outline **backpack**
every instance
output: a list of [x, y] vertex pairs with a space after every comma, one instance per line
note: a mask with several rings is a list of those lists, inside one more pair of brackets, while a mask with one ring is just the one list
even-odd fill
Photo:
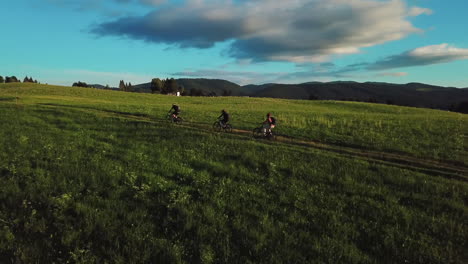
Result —
[[270, 117], [271, 119], [271, 124], [276, 125], [276, 119], [274, 117]]

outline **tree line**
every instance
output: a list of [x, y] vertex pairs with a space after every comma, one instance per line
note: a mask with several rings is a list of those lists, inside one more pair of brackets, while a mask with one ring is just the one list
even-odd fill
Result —
[[[122, 80], [120, 80], [119, 86], [119, 90], [127, 92], [132, 92], [132, 88], [133, 88], [131, 83], [126, 83]], [[93, 85], [89, 85], [85, 82], [79, 81], [78, 82], [74, 82], [72, 85], [72, 87], [93, 88], [97, 88]], [[108, 84], [102, 89], [111, 89]]]
[[[179, 84], [176, 79], [172, 78], [161, 79], [159, 78], [153, 78], [150, 83], [150, 89], [152, 94], [157, 93], [170, 95], [174, 95], [178, 93], [183, 96], [219, 96], [213, 91], [206, 91], [202, 89], [195, 88], [187, 89], [182, 85]], [[118, 90], [128, 92], [139, 92], [140, 90], [144, 90], [144, 88], [138, 87], [134, 87], [130, 82], [126, 83], [124, 80], [120, 80]], [[101, 88], [89, 85], [85, 82], [80, 81], [73, 83], [73, 87], [97, 88], [104, 89], [115, 89], [110, 87], [107, 85]], [[229, 90], [223, 90], [221, 94], [223, 96], [231, 96], [233, 91]]]
[[449, 111], [457, 112], [462, 113], [468, 114], [468, 101], [463, 101], [456, 104], [452, 104], [449, 109]]
[[175, 79], [173, 78], [167, 78], [164, 80], [162, 80], [158, 78], [153, 78], [151, 82], [151, 92], [154, 93], [158, 92], [162, 94], [174, 94], [178, 92], [182, 95], [186, 95], [184, 87], [179, 85]]
[[[178, 84], [177, 80], [173, 78], [160, 79], [158, 78], [153, 78], [150, 84], [152, 94], [153, 93], [170, 94], [174, 94], [178, 92], [183, 96], [218, 96], [214, 91], [208, 92], [202, 89], [192, 88], [188, 91], [186, 90], [184, 86]], [[221, 96], [232, 96], [232, 91], [230, 90], [223, 90]]]
[[128, 92], [132, 92], [132, 84], [130, 82], [126, 84], [122, 79], [119, 84], [119, 89], [122, 91]]
[[[5, 78], [2, 76], [0, 76], [0, 83], [18, 83], [22, 82], [15, 76], [5, 76]], [[26, 76], [23, 80], [23, 83], [38, 83], [38, 81], [33, 79], [34, 78]]]
[[90, 86], [85, 82], [77, 81], [79, 82], [74, 82], [72, 85], [72, 87], [79, 87], [90, 88]]

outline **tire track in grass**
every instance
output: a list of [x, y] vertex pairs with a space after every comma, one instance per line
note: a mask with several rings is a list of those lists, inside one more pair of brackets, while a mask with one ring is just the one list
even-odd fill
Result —
[[[440, 161], [423, 159], [410, 156], [396, 154], [385, 152], [380, 152], [354, 148], [344, 147], [299, 139], [285, 136], [276, 136], [276, 142], [285, 145], [291, 145], [317, 149], [330, 152], [336, 153], [349, 158], [359, 159], [367, 161], [371, 163], [375, 163], [407, 169], [419, 171], [428, 174], [438, 176], [442, 176], [446, 178], [454, 179], [468, 182], [468, 168], [458, 166]], [[233, 133], [245, 136], [247, 135], [251, 136], [253, 132], [244, 130], [233, 130]], [[260, 139], [265, 141], [268, 139]]]
[[[449, 162], [438, 160], [420, 158], [402, 154], [347, 147], [291, 137], [283, 135], [277, 135], [275, 141], [269, 141], [265, 139], [256, 140], [259, 142], [280, 144], [286, 146], [303, 147], [307, 149], [312, 148], [335, 153], [353, 159], [357, 158], [368, 162], [397, 167], [425, 173], [431, 175], [468, 182], [468, 167], [461, 164], [454, 164]], [[108, 117], [116, 117], [153, 123], [162, 123], [166, 124], [170, 121], [162, 118], [156, 118], [146, 114], [139, 114], [99, 109], [95, 108], [65, 105], [47, 104], [42, 104], [40, 106], [58, 108], [69, 108], [101, 115]], [[210, 124], [185, 121], [182, 123], [172, 125], [198, 130], [207, 133], [225, 133], [213, 131]], [[245, 138], [252, 138], [252, 131], [237, 129], [233, 129], [229, 135]]]

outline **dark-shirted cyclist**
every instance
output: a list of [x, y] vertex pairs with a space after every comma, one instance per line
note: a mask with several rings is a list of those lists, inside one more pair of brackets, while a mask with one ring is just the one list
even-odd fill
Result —
[[229, 121], [230, 117], [228, 113], [223, 109], [221, 112], [221, 115], [217, 118], [220, 119], [220, 123], [221, 127], [225, 128], [226, 125]]
[[[180, 107], [178, 105], [174, 104], [173, 104], [171, 109], [169, 110], [168, 115], [170, 112], [170, 116], [171, 115], [173, 119], [177, 119], [177, 118], [180, 113]], [[172, 114], [171, 112], [172, 110]]]
[[265, 121], [263, 123], [263, 131], [264, 135], [267, 135], [272, 133], [272, 129], [275, 128], [276, 124], [276, 119], [270, 114], [272, 113], [268, 113], [266, 117], [267, 117]]

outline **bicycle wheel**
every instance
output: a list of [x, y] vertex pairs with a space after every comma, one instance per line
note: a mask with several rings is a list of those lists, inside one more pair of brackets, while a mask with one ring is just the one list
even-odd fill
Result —
[[228, 133], [232, 133], [232, 126], [230, 124], [226, 124], [224, 128], [224, 131]]
[[176, 117], [174, 120], [175, 123], [182, 123], [183, 122], [183, 118], [179, 117]]
[[213, 130], [217, 132], [220, 132], [222, 128], [219, 122], [220, 121], [217, 121], [213, 123]]
[[271, 132], [269, 133], [267, 133], [266, 137], [268, 140], [272, 140], [272, 141], [276, 140], [276, 136]]
[[263, 135], [262, 128], [258, 127], [259, 128], [254, 128], [253, 131], [253, 137], [255, 138], [259, 138], [263, 137]]

